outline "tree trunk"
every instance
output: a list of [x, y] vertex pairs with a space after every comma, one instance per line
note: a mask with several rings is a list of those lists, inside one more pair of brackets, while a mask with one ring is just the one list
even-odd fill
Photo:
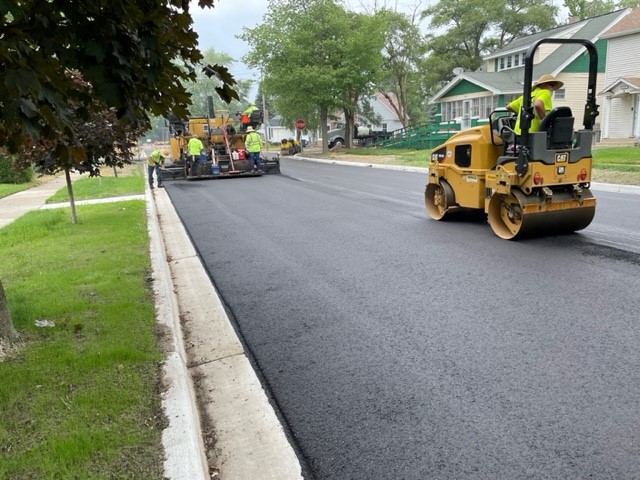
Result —
[[345, 121], [344, 132], [345, 130], [345, 147], [349, 149], [353, 148], [353, 135], [352, 135], [354, 120], [354, 116], [352, 112], [349, 108], [344, 108], [343, 110]]
[[328, 140], [327, 142], [328, 134], [328, 109], [324, 106], [320, 106], [320, 121], [322, 141], [322, 152], [327, 154], [328, 150]]
[[0, 340], [6, 340], [11, 343], [15, 342], [19, 338], [17, 333], [13, 326], [2, 282], [0, 280]]
[[71, 220], [73, 225], [77, 224], [77, 218], [75, 205], [75, 201], [73, 193], [72, 182], [70, 177], [70, 173], [68, 167], [65, 171], [65, 175], [67, 186], [69, 200], [71, 211]]

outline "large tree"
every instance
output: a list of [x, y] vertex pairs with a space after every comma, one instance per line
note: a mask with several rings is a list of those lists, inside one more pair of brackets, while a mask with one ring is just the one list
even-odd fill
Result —
[[[90, 2], [52, 2], [48, 0], [4, 0], [0, 5], [0, 100], [0, 143], [15, 152], [26, 140], [74, 138], [74, 119], [87, 117], [92, 109], [113, 108], [119, 121], [148, 126], [148, 114], [164, 115], [171, 110], [179, 114], [187, 113], [189, 98], [183, 82], [194, 81], [202, 56], [197, 47], [197, 35], [193, 32], [188, 0], [97, 0]], [[89, 86], [82, 89], [70, 74], [76, 71]], [[197, 0], [200, 7], [212, 7], [214, 0]], [[78, 146], [61, 141], [61, 148], [73, 149]], [[225, 74], [217, 67], [213, 67], [213, 74]]]
[[320, 127], [324, 139], [326, 135], [329, 113], [342, 108], [347, 118], [353, 117], [358, 101], [371, 94], [377, 76], [381, 71], [382, 24], [379, 18], [347, 12], [338, 2], [331, 0], [270, 0], [268, 10], [263, 23], [252, 29], [245, 29], [242, 38], [249, 43], [251, 50], [244, 60], [251, 66], [260, 68], [264, 77], [262, 88], [270, 99], [273, 106], [289, 123], [296, 118], [305, 118], [310, 129]]
[[569, 18], [581, 20], [595, 16], [611, 12], [615, 10], [617, 6], [617, 2], [610, 0], [565, 0], [564, 4], [568, 11]]
[[[189, 12], [190, 1], [184, 0], [97, 0], [91, 1], [1, 0], [0, 8], [0, 147], [14, 153], [21, 149], [41, 149], [43, 165], [50, 171], [77, 169], [96, 174], [101, 161], [116, 163], [123, 160], [122, 141], [99, 146], [93, 137], [89, 143], [85, 131], [90, 122], [107, 121], [129, 131], [148, 127], [150, 114], [165, 115], [171, 111], [183, 116], [187, 111], [190, 99], [183, 83], [195, 79], [202, 57], [197, 47], [197, 36], [192, 29], [193, 20]], [[237, 95], [232, 87], [235, 82], [224, 67], [212, 65], [207, 68], [208, 74], [222, 79], [215, 91], [228, 99]], [[3, 318], [0, 328], [0, 339], [12, 338], [12, 332]], [[212, 7], [215, 0], [197, 0], [200, 7]], [[0, 312], [7, 312], [3, 294], [0, 298]], [[120, 140], [127, 142], [126, 134]]]
[[557, 9], [551, 0], [543, 0], [536, 2], [525, 0], [441, 0], [423, 12], [423, 17], [430, 19], [431, 32], [428, 42], [429, 55], [422, 66], [425, 72], [425, 76], [430, 82], [429, 90], [432, 94], [452, 77], [452, 72], [455, 67], [460, 67], [466, 70], [476, 70], [482, 63], [483, 56], [504, 46], [516, 37], [553, 28]]
[[389, 10], [381, 12], [385, 21], [385, 43], [382, 51], [384, 63], [383, 74], [377, 89], [386, 97], [404, 127], [409, 125], [410, 118], [420, 117], [420, 111], [423, 103], [417, 94], [418, 76], [418, 66], [426, 51], [426, 44], [420, 29], [417, 12], [406, 14]]

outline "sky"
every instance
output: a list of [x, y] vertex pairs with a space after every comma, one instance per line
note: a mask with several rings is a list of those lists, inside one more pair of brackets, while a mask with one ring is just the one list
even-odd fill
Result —
[[[241, 57], [249, 52], [248, 45], [242, 40], [235, 37], [243, 32], [243, 27], [252, 28], [261, 23], [268, 7], [267, 0], [217, 0], [213, 9], [200, 9], [195, 2], [192, 2], [191, 11], [194, 22], [194, 29], [199, 37], [199, 46], [202, 51], [213, 48], [218, 52], [228, 54], [237, 61], [228, 68], [237, 80], [242, 80], [250, 79], [259, 80], [259, 72], [251, 70], [241, 62]], [[403, 11], [418, 3], [425, 7], [433, 0], [348, 0], [344, 3], [350, 9], [361, 12], [371, 8], [375, 5], [393, 7], [397, 5], [398, 10]]]
[[202, 51], [212, 48], [218, 52], [228, 54], [237, 62], [228, 67], [235, 78], [241, 80], [250, 79], [259, 80], [259, 72], [253, 71], [241, 63], [241, 57], [249, 52], [248, 45], [242, 40], [235, 37], [242, 34], [243, 27], [252, 28], [261, 23], [263, 18], [267, 11], [267, 0], [219, 0], [213, 9], [207, 9], [193, 8], [192, 13], [194, 21], [194, 30], [199, 36], [199, 46]]
[[[217, 0], [213, 9], [200, 9], [192, 0], [191, 11], [194, 22], [194, 29], [199, 37], [199, 46], [202, 51], [213, 48], [218, 52], [231, 56], [236, 62], [228, 67], [233, 76], [239, 80], [253, 79], [257, 85], [260, 73], [251, 69], [242, 63], [241, 57], [249, 52], [248, 45], [242, 40], [235, 37], [243, 32], [243, 27], [252, 28], [261, 23], [268, 7], [267, 0]], [[411, 12], [417, 3], [425, 8], [437, 0], [346, 0], [345, 5], [350, 9], [361, 12], [372, 9], [374, 5], [392, 8], [396, 7], [398, 11]], [[557, 6], [562, 6], [562, 0], [554, 1]], [[252, 95], [257, 91], [257, 86], [253, 86]]]

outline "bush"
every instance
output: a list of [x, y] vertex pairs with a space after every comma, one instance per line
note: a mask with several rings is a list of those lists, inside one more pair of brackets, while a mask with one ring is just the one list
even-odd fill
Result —
[[0, 183], [16, 184], [29, 183], [33, 178], [33, 171], [32, 167], [18, 167], [13, 156], [6, 156], [0, 153]]

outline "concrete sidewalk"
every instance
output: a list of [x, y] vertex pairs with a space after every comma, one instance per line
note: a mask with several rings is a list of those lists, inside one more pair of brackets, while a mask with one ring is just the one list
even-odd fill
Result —
[[45, 205], [47, 199], [57, 192], [62, 187], [66, 186], [66, 181], [64, 176], [58, 176], [36, 187], [21, 191], [6, 197], [0, 198], [0, 229], [12, 222], [17, 218], [32, 210], [36, 210]]
[[[232, 326], [223, 306], [164, 189], [151, 190], [147, 187], [146, 194], [76, 202], [76, 205], [142, 199], [146, 200], [157, 319], [166, 336], [164, 351], [162, 406], [169, 422], [161, 437], [165, 451], [164, 477], [170, 480], [208, 480], [212, 478], [227, 480], [261, 479], [268, 480], [302, 480], [301, 466]], [[65, 177], [59, 176], [41, 185], [0, 199], [0, 229], [29, 211], [48, 208], [68, 207], [70, 203], [46, 204], [46, 200], [66, 184]]]

